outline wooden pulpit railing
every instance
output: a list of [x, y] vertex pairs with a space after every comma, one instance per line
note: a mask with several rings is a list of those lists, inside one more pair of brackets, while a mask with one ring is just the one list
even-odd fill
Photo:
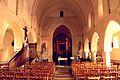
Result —
[[14, 58], [10, 58], [12, 59], [8, 62], [8, 66], [11, 67], [19, 67], [26, 63], [27, 62], [31, 63], [33, 59], [34, 60], [36, 58], [37, 50], [37, 44], [35, 43], [30, 43], [27, 45], [22, 47], [22, 48], [18, 53], [17, 52], [15, 56], [12, 57]]
[[31, 63], [37, 56], [37, 43], [29, 43], [29, 61], [30, 65]]

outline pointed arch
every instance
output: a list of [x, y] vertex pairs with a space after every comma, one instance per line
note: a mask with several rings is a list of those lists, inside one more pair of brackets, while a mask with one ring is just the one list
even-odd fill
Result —
[[11, 58], [11, 56], [12, 58], [15, 53], [14, 50], [14, 35], [13, 30], [9, 27], [8, 27], [5, 32], [4, 38], [3, 41], [3, 46], [2, 44], [3, 50], [1, 56], [2, 54], [1, 58], [2, 56], [1, 60], [4, 61], [9, 61]]
[[108, 23], [107, 28], [105, 32], [104, 45], [104, 49], [105, 53], [107, 51], [112, 51], [112, 47], [111, 42], [112, 44], [112, 38], [113, 34], [119, 31], [120, 31], [120, 27], [119, 23], [115, 22], [117, 21], [112, 20]]

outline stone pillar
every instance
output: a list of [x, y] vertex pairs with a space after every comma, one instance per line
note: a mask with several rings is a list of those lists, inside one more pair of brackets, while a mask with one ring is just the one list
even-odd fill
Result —
[[89, 58], [88, 57], [89, 52], [85, 52], [85, 59]]
[[107, 67], [111, 67], [110, 55], [110, 51], [106, 51], [105, 54], [106, 52], [106, 65]]
[[93, 59], [90, 59], [94, 62], [96, 62], [96, 51], [93, 51], [91, 57]]

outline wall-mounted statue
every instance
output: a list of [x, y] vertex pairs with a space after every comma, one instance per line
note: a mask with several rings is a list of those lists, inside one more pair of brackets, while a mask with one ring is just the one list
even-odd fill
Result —
[[47, 48], [46, 42], [43, 42], [41, 46], [41, 53], [45, 53]]

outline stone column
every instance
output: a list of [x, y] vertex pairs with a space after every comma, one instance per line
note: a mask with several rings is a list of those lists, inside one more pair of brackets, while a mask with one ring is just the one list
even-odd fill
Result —
[[105, 54], [106, 52], [106, 65], [107, 67], [111, 67], [110, 55], [110, 51], [106, 51]]
[[91, 57], [93, 59], [90, 59], [94, 62], [96, 62], [96, 51], [93, 51]]
[[89, 52], [85, 52], [85, 59], [89, 58], [88, 57]]

